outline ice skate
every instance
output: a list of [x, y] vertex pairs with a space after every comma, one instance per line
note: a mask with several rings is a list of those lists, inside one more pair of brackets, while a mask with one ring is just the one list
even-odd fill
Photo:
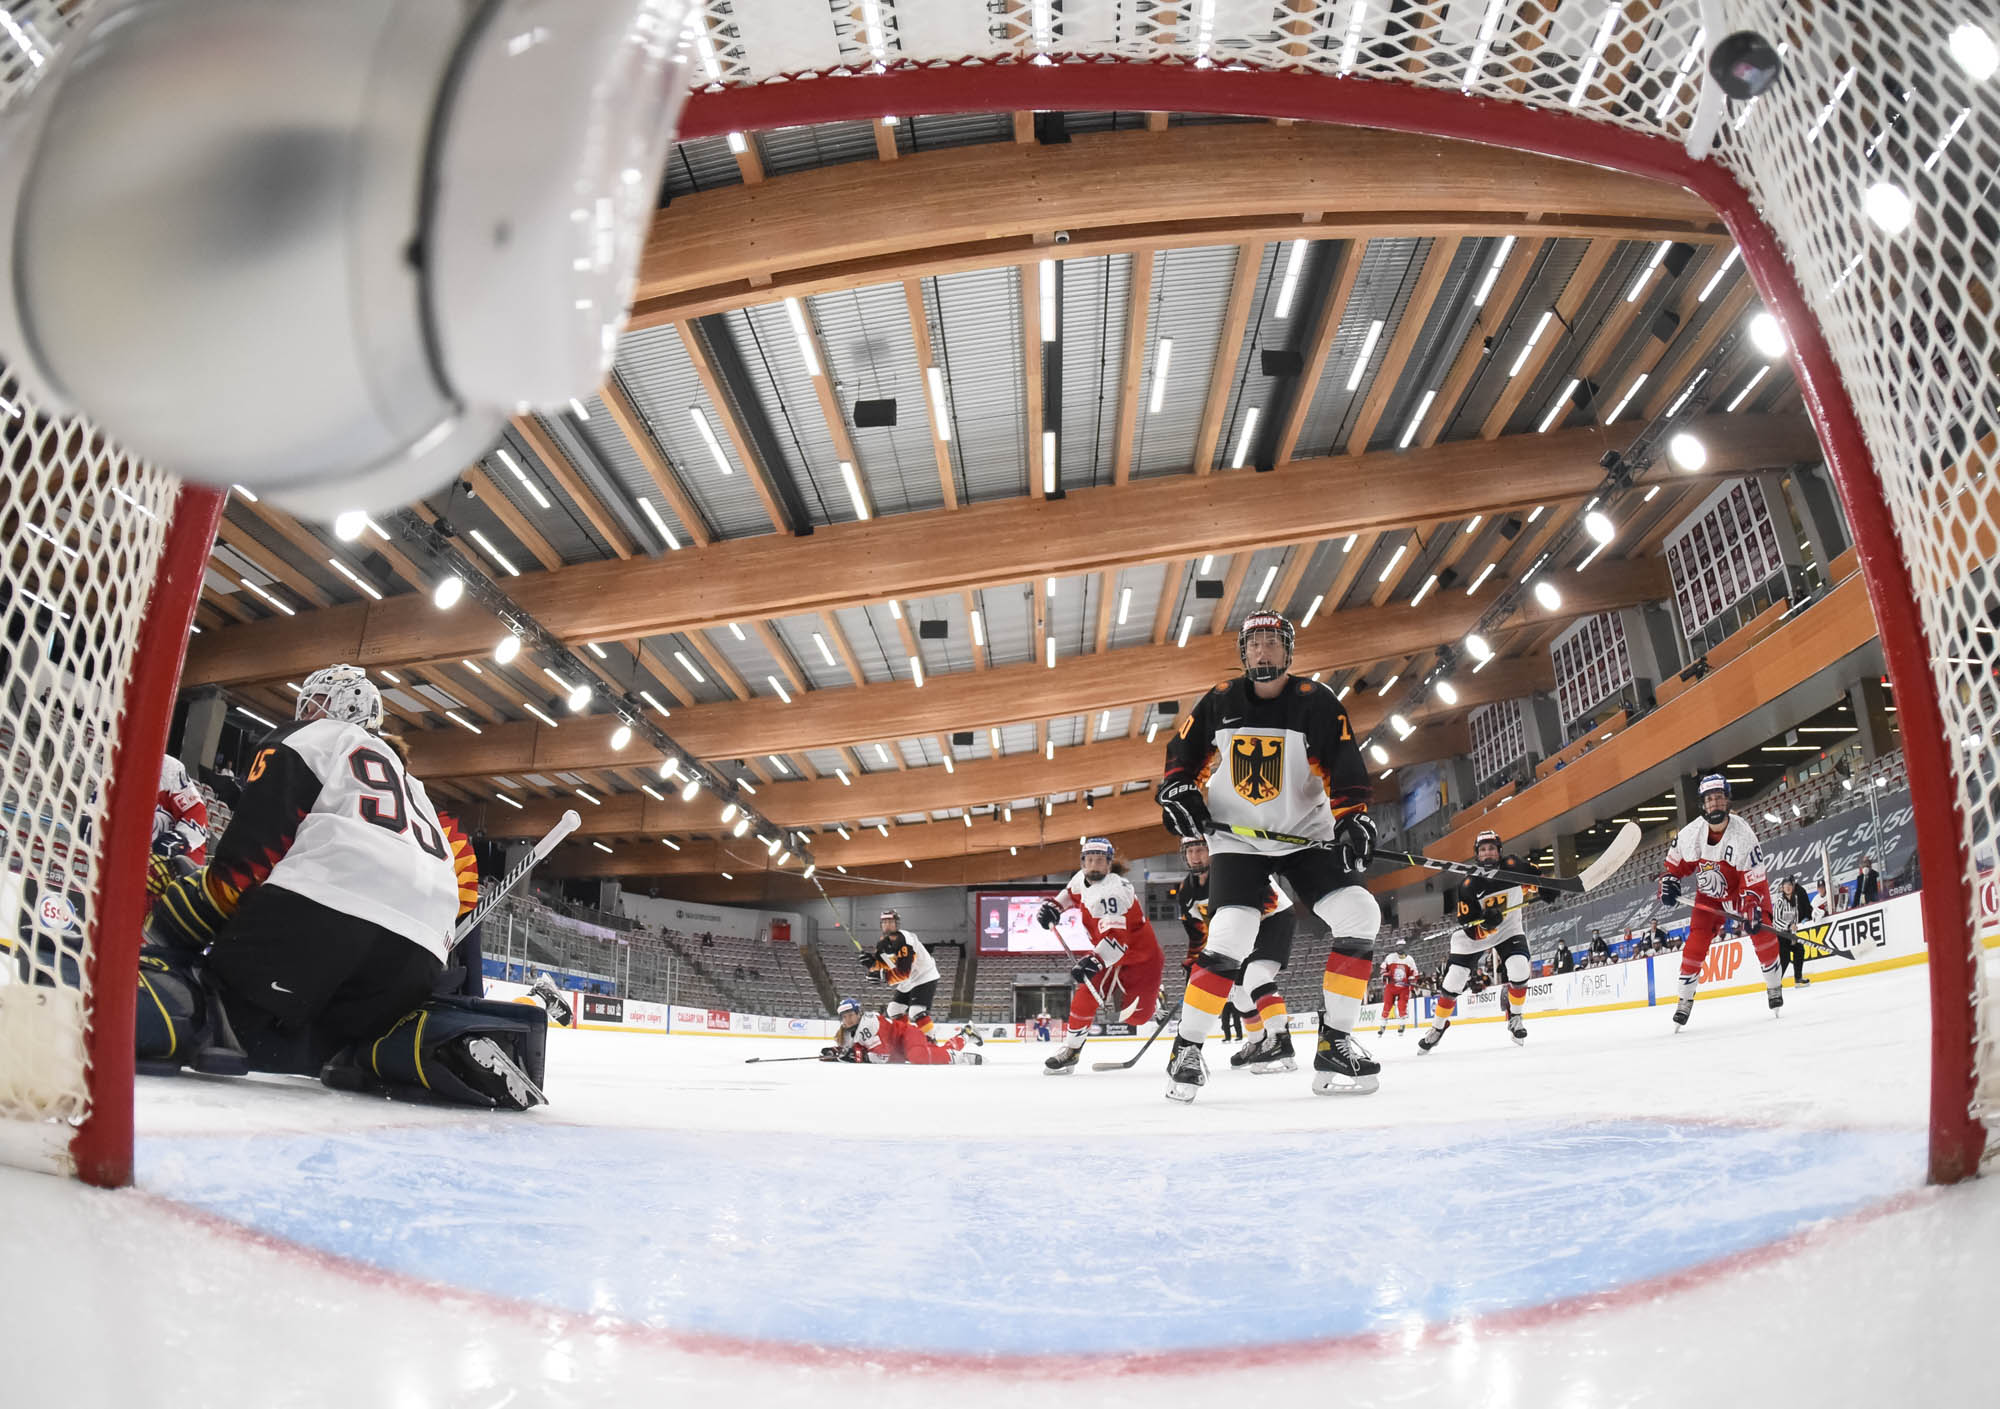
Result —
[[956, 1050], [952, 1053], [950, 1064], [979, 1066], [983, 1064], [983, 1055], [978, 1051]]
[[1781, 1016], [1784, 1003], [1782, 988], [1771, 988], [1767, 990], [1768, 1006], [1774, 1017]]
[[1811, 980], [1801, 974], [1795, 980], [1795, 987], [1810, 986]]
[[983, 1047], [985, 1039], [979, 1034], [975, 1025], [968, 1023], [958, 1035], [964, 1042], [974, 1047]]
[[1234, 1068], [1241, 1068], [1263, 1060], [1263, 1054], [1267, 1045], [1267, 1040], [1271, 1035], [1268, 1030], [1260, 1032], [1245, 1042], [1229, 1059], [1229, 1064]]
[[560, 1025], [567, 1026], [574, 1015], [571, 1006], [562, 992], [547, 974], [539, 974], [530, 986], [530, 993], [541, 999]]
[[1206, 1082], [1207, 1072], [1200, 1041], [1177, 1037], [1168, 1065], [1169, 1088], [1166, 1094], [1168, 1099], [1190, 1104]]
[[1677, 1033], [1684, 1028], [1693, 1010], [1694, 1000], [1691, 994], [1680, 998], [1677, 1004], [1673, 1019]]
[[1378, 1089], [1379, 1064], [1347, 1033], [1338, 1032], [1322, 1026], [1313, 1065], [1315, 1073], [1312, 1088], [1316, 1094], [1368, 1094]]
[[1407, 1034], [1407, 1024], [1404, 1025], [1398, 1027], [1398, 1033], [1399, 1037]]
[[1419, 1039], [1418, 1048], [1420, 1054], [1427, 1054], [1434, 1049], [1451, 1023], [1449, 1019], [1441, 1026], [1434, 1026]]
[[1517, 1013], [1509, 1016], [1507, 1025], [1510, 1037], [1517, 1046], [1524, 1046], [1527, 1038], [1527, 1026], [1523, 1017]]
[[1081, 1048], [1064, 1044], [1057, 1052], [1045, 1060], [1045, 1074], [1056, 1076], [1066, 1076], [1074, 1073], [1079, 1064]]
[[526, 1110], [547, 1102], [546, 1096], [498, 1043], [487, 1037], [472, 1037], [446, 1050], [446, 1059], [455, 1075], [503, 1109]]
[[1293, 1044], [1289, 1029], [1273, 1032], [1267, 1028], [1263, 1045], [1246, 1065], [1255, 1074], [1267, 1074], [1281, 1072], [1291, 1072], [1297, 1069]]

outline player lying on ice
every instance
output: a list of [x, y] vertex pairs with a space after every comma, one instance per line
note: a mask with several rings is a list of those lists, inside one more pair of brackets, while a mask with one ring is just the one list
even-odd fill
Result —
[[[1446, 910], [1457, 918], [1458, 927], [1450, 936], [1450, 959], [1437, 996], [1433, 1025], [1419, 1040], [1419, 1051], [1428, 1054], [1438, 1043], [1451, 1024], [1459, 996], [1466, 990], [1476, 965], [1490, 950], [1506, 987], [1503, 994], [1509, 1034], [1518, 1046], [1526, 1042], [1525, 1007], [1531, 970], [1530, 952], [1522, 913], [1529, 900], [1553, 901], [1557, 896], [1530, 884], [1508, 882], [1495, 877], [1464, 877], [1446, 896]], [[1503, 867], [1515, 873], [1534, 874], [1538, 868], [1519, 856], [1504, 853], [1498, 831], [1482, 830], [1475, 839], [1474, 860], [1481, 866]]]
[[1038, 911], [1037, 922], [1053, 932], [1065, 910], [1076, 909], [1095, 947], [1069, 971], [1074, 987], [1062, 1047], [1044, 1063], [1047, 1075], [1070, 1075], [1076, 1068], [1091, 1026], [1114, 979], [1127, 999], [1115, 1020], [1137, 1027], [1154, 1021], [1159, 1010], [1159, 989], [1165, 956], [1108, 838], [1091, 836], [1082, 844], [1078, 871], [1059, 894], [1044, 902]]
[[1678, 985], [1679, 998], [1673, 1018], [1677, 1031], [1687, 1023], [1692, 1011], [1701, 968], [1714, 938], [1727, 925], [1736, 924], [1747, 930], [1763, 973], [1769, 1007], [1775, 1014], [1783, 1005], [1780, 939], [1766, 920], [1773, 910], [1766, 870], [1759, 844], [1750, 826], [1731, 810], [1730, 787], [1723, 774], [1702, 777], [1698, 787], [1702, 815], [1686, 825], [1677, 835], [1668, 852], [1657, 892], [1662, 904], [1680, 903], [1683, 878], [1694, 876], [1693, 912], [1681, 957]]
[[446, 968], [455, 922], [477, 899], [477, 869], [464, 838], [435, 812], [420, 782], [406, 774], [400, 742], [384, 734], [380, 693], [359, 667], [336, 664], [311, 675], [296, 702], [295, 721], [262, 740], [228, 827], [206, 866], [169, 884], [151, 910], [141, 962], [136, 1054], [142, 1071], [171, 1072], [186, 1064], [213, 1074], [268, 1072], [316, 1076], [333, 1087], [524, 1110], [540, 1102], [547, 1020], [539, 1008], [432, 994]]
[[944, 1043], [933, 1042], [909, 1017], [864, 1013], [857, 999], [843, 998], [837, 1008], [840, 1025], [835, 1045], [822, 1049], [821, 1060], [879, 1064], [956, 1065], [981, 1065], [983, 1060], [979, 1052], [967, 1049], [967, 1044], [984, 1045], [971, 1025]]

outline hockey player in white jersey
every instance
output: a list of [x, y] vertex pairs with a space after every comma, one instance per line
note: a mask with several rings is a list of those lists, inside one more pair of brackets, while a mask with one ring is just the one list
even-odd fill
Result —
[[[1277, 612], [1257, 611], [1239, 629], [1239, 657], [1245, 673], [1210, 690], [1183, 721], [1168, 744], [1165, 775], [1156, 795], [1166, 826], [1184, 839], [1211, 833], [1210, 923], [1206, 942], [1192, 967], [1169, 1071], [1169, 1099], [1192, 1102], [1207, 1076], [1202, 1050], [1252, 951], [1273, 875], [1280, 875], [1332, 933], [1323, 979], [1323, 1007], [1314, 1063], [1313, 1091], [1323, 1094], [1369, 1093], [1378, 1088], [1379, 1065], [1351, 1035], [1370, 976], [1381, 909], [1362, 881], [1376, 844], [1370, 776], [1346, 712], [1330, 689], [1290, 673], [1294, 628]], [[1235, 834], [1237, 826], [1309, 839], [1324, 845], [1310, 847]]]
[[406, 774], [398, 745], [383, 735], [380, 693], [357, 666], [335, 665], [310, 675], [297, 700], [295, 721], [262, 739], [230, 822], [205, 869], [168, 887], [149, 917], [138, 1055], [171, 1065], [194, 1056], [203, 1070], [249, 1069], [323, 1076], [330, 1084], [408, 1086], [476, 1104], [526, 1107], [538, 1099], [540, 1055], [512, 1041], [520, 1019], [496, 1020], [472, 999], [437, 1014], [422, 1007], [444, 966], [464, 896], [477, 894], [477, 877], [460, 874], [471, 854], [455, 850], [421, 783]]
[[1681, 953], [1676, 1010], [1673, 1017], [1677, 1032], [1690, 1019], [1701, 969], [1715, 937], [1728, 926], [1746, 929], [1763, 972], [1769, 1008], [1776, 1014], [1783, 1006], [1781, 951], [1778, 935], [1766, 922], [1774, 910], [1762, 851], [1750, 826], [1731, 810], [1730, 786], [1722, 774], [1710, 774], [1697, 784], [1702, 814], [1680, 830], [1669, 849], [1658, 885], [1659, 900], [1669, 906], [1680, 902], [1683, 879], [1693, 876], [1695, 895], [1688, 933]]
[[907, 1018], [927, 1040], [935, 1030], [931, 1010], [940, 976], [934, 958], [914, 933], [902, 929], [899, 912], [887, 909], [880, 914], [881, 935], [875, 950], [861, 954], [862, 968], [885, 982], [894, 993], [883, 1009], [888, 1018]]
[[[1455, 916], [1458, 926], [1450, 936], [1450, 957], [1437, 996], [1433, 1024], [1417, 1043], [1422, 1054], [1433, 1050], [1451, 1024], [1459, 995], [1467, 989], [1474, 968], [1490, 950], [1495, 957], [1496, 975], [1506, 983], [1509, 1035], [1518, 1046], [1526, 1043], [1525, 1007], [1532, 962], [1523, 919], [1524, 908], [1531, 900], [1552, 901], [1556, 893], [1525, 884], [1480, 877], [1466, 877], [1446, 895], [1447, 911]], [[1525, 859], [1504, 853], [1499, 833], [1489, 829], [1477, 833], [1473, 859], [1482, 866], [1501, 867], [1519, 873], [1532, 873], [1534, 867]]]
[[1155, 1021], [1164, 958], [1155, 933], [1108, 837], [1088, 837], [1080, 846], [1079, 869], [1063, 889], [1039, 907], [1037, 921], [1052, 932], [1066, 910], [1077, 910], [1094, 947], [1073, 966], [1069, 975], [1074, 983], [1063, 1046], [1045, 1062], [1045, 1071], [1053, 1076], [1073, 1073], [1102, 1000], [1115, 983], [1124, 1000], [1106, 1019], [1142, 1026]]

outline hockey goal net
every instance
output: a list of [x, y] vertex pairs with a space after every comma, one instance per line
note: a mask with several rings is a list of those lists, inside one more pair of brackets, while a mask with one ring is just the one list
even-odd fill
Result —
[[[903, 114], [1044, 109], [1223, 113], [1388, 127], [1493, 143], [1627, 170], [1692, 188], [1724, 217], [1767, 304], [1786, 324], [1794, 367], [1846, 505], [1895, 684], [1914, 799], [1934, 1002], [1932, 1177], [1956, 1180], [1976, 1170], [2000, 1096], [2000, 1061], [1980, 963], [2000, 811], [1992, 744], [2000, 622], [2000, 487], [1995, 484], [1997, 230], [1989, 175], [2000, 163], [1992, 17], [1932, 0], [727, 0], [703, 0], [687, 59], [697, 70], [684, 136]], [[216, 506], [115, 453], [84, 425], [41, 417], [0, 382], [9, 558], [0, 582], [5, 611], [7, 877], [19, 898], [75, 920], [47, 949], [16, 940], [12, 991], [0, 988], [0, 1112], [46, 1147], [78, 1121], [86, 1132], [122, 1101], [129, 1163], [129, 1064], [91, 1061], [92, 1044], [111, 1029], [130, 1040], [130, 955], [139, 907], [119, 887], [139, 879], [167, 710]], [[1763, 34], [1783, 54], [1782, 80], [1753, 104], [1725, 102], [1704, 77], [1714, 41], [1743, 29]], [[13, 5], [0, 40], [0, 98], [35, 75], [28, 49], [51, 50], [83, 3]]]

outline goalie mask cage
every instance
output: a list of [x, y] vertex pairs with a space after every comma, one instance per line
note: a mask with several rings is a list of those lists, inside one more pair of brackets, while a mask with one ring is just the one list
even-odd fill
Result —
[[[1038, 109], [1218, 113], [1371, 126], [1476, 141], [1623, 170], [1692, 189], [1724, 220], [1767, 307], [1785, 324], [1793, 367], [1847, 512], [1896, 692], [1917, 823], [1933, 1009], [1931, 1178], [1948, 1182], [1976, 1172], [2000, 1098], [1994, 1015], [1982, 998], [1981, 933], [1994, 919], [1974, 898], [1992, 885], [2000, 790], [1988, 744], [2000, 657], [2000, 487], [1989, 477], [1996, 451], [1995, 205], [1987, 183], [2000, 164], [2000, 82], [1966, 21], [2000, 32], [1983, 7], [1924, 0], [920, 0], [703, 0], [685, 61], [697, 67], [682, 136], [906, 115]], [[116, 1183], [129, 1168], [132, 968], [155, 771], [218, 501], [124, 460], [81, 424], [40, 416], [0, 414], [8, 477], [6, 836], [9, 875], [88, 900], [78, 928], [36, 972], [47, 983], [1, 989], [0, 1099], [1, 1125], [0, 1148], [48, 1152], [67, 1139], [84, 1177]], [[1726, 101], [1705, 73], [1714, 41], [1748, 29], [1781, 48], [1784, 76], [1753, 104]], [[47, 44], [83, 5], [34, 2], [11, 8]], [[6, 84], [33, 77], [16, 53], [0, 53]]]

